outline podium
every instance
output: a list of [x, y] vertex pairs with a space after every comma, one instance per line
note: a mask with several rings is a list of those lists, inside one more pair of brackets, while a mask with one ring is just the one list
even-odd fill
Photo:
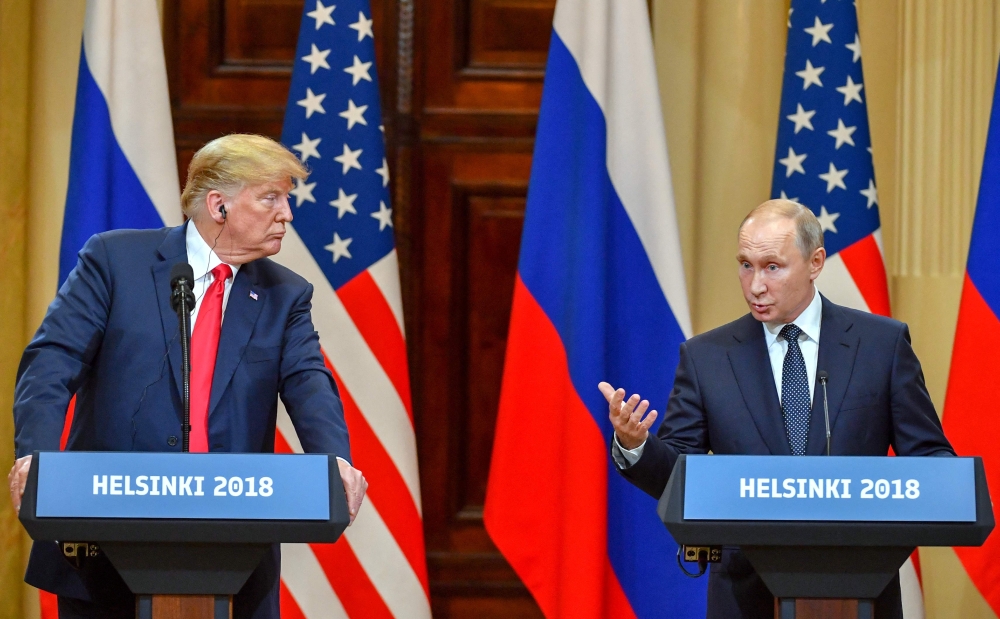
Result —
[[846, 618], [873, 619], [874, 602], [917, 546], [982, 546], [995, 524], [982, 458], [831, 457], [680, 455], [658, 504], [658, 514], [678, 544], [709, 555], [723, 546], [739, 547], [776, 599], [775, 619]]
[[137, 598], [137, 619], [231, 618], [232, 596], [240, 590], [271, 544], [286, 542], [336, 542], [349, 523], [348, 508], [336, 458], [332, 455], [220, 454], [106, 452], [34, 452], [19, 518], [33, 540], [59, 542], [68, 556], [103, 552]]

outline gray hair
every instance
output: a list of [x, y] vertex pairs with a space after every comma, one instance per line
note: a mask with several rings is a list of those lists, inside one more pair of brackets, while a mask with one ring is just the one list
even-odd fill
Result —
[[754, 208], [742, 221], [738, 232], [742, 230], [745, 224], [750, 220], [758, 217], [790, 219], [794, 221], [796, 229], [796, 244], [804, 257], [808, 259], [816, 250], [824, 246], [824, 237], [822, 227], [815, 215], [809, 208], [797, 202], [785, 199], [773, 199], [765, 202]]

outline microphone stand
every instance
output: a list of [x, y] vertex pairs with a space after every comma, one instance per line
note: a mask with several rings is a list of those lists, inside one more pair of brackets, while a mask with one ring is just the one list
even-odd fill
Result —
[[831, 448], [831, 433], [829, 413], [827, 391], [828, 372], [822, 371], [818, 372], [818, 376], [823, 388], [824, 414], [825, 421], [826, 443], [826, 455], [830, 456]]
[[182, 358], [182, 387], [183, 409], [182, 436], [182, 452], [189, 452], [190, 426], [190, 339], [191, 335], [190, 322], [190, 313], [195, 300], [191, 287], [191, 283], [185, 278], [181, 278], [172, 292], [171, 299], [171, 305], [178, 315], [180, 335], [180, 342]]

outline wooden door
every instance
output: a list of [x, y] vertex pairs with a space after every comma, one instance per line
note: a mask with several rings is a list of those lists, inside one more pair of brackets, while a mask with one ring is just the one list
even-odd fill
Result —
[[[377, 59], [390, 164], [412, 382], [432, 605], [435, 618], [487, 618], [541, 617], [528, 592], [485, 533], [482, 517], [533, 141], [555, 0], [372, 0]], [[303, 1], [299, 0], [166, 0], [164, 31], [179, 165], [182, 180], [192, 153], [206, 141], [228, 132], [255, 132], [279, 138]], [[526, 457], [525, 478], [530, 478], [530, 460]]]

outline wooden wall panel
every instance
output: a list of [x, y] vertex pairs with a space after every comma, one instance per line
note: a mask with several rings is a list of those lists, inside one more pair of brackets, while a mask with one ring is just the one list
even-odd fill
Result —
[[[533, 618], [542, 616], [532, 598], [486, 534], [482, 519], [525, 199], [555, 0], [372, 0], [378, 75], [380, 80], [409, 351], [433, 614], [436, 618]], [[254, 132], [279, 138], [304, 0], [165, 0], [165, 44], [181, 180], [193, 152], [208, 140], [228, 132]]]

